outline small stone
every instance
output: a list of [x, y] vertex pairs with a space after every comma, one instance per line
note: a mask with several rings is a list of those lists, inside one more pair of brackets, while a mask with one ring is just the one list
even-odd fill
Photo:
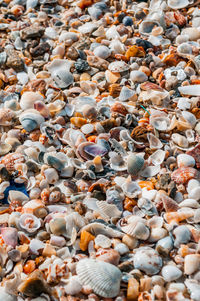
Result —
[[182, 273], [180, 269], [173, 265], [167, 265], [163, 267], [161, 272], [163, 277], [165, 281], [169, 282], [179, 279], [182, 275]]
[[24, 70], [24, 64], [21, 58], [19, 57], [17, 52], [11, 49], [7, 50], [6, 49], [7, 57], [6, 66], [10, 68], [12, 68], [16, 71], [19, 72]]
[[134, 278], [130, 278], [132, 279], [129, 279], [128, 283], [127, 296], [127, 300], [131, 301], [138, 300], [139, 292], [139, 285], [138, 281]]
[[45, 28], [40, 26], [39, 27], [37, 26], [31, 26], [29, 27], [28, 27], [24, 29], [20, 32], [20, 35], [22, 40], [33, 39], [42, 37], [45, 31]]

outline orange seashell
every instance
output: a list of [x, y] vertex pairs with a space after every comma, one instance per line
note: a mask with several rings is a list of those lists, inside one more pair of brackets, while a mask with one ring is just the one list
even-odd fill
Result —
[[130, 278], [132, 279], [129, 279], [128, 283], [127, 294], [127, 300], [128, 300], [132, 301], [137, 300], [139, 293], [139, 285], [138, 281], [134, 278]]
[[80, 243], [80, 248], [82, 251], [86, 251], [88, 247], [88, 245], [90, 241], [95, 239], [95, 236], [94, 236], [88, 232], [87, 231], [83, 231], [81, 232]]
[[181, 167], [174, 171], [171, 175], [172, 180], [173, 180], [178, 184], [185, 184], [191, 179], [195, 178], [199, 178], [199, 173], [195, 168], [189, 167]]
[[77, 127], [79, 127], [79, 128], [88, 122], [87, 121], [87, 120], [81, 117], [72, 117], [71, 119], [70, 117], [70, 122]]
[[146, 83], [142, 83], [140, 86], [141, 89], [146, 91], [150, 89], [154, 90], [163, 91], [163, 90], [159, 85], [149, 82], [145, 82]]
[[179, 255], [180, 253], [181, 257], [185, 257], [186, 255], [190, 254], [189, 249], [190, 248], [186, 245], [181, 245], [181, 247], [179, 249]]
[[122, 87], [118, 84], [111, 84], [109, 88], [109, 92], [111, 96], [116, 97], [118, 97], [120, 93]]
[[178, 25], [182, 27], [182, 26], [186, 25], [187, 20], [186, 19], [181, 13], [177, 11], [178, 12], [174, 12], [174, 16], [178, 24]]
[[77, 4], [82, 10], [92, 5], [93, 3], [93, 1], [91, 0], [82, 0]]
[[87, 140], [90, 142], [91, 142], [95, 143], [96, 141], [97, 136], [93, 135], [88, 137], [87, 136]]
[[35, 261], [33, 260], [28, 260], [25, 264], [23, 268], [23, 272], [26, 274], [28, 274], [32, 273], [35, 269], [36, 268]]
[[165, 57], [163, 61], [169, 66], [176, 66], [181, 60], [181, 59], [177, 54], [173, 53], [174, 54], [170, 54]]
[[96, 254], [96, 259], [102, 261], [107, 262], [114, 265], [118, 265], [119, 264], [120, 256], [118, 252], [116, 250], [112, 249], [99, 249]]
[[146, 52], [145, 51], [143, 47], [134, 45], [132, 46], [126, 51], [125, 56], [128, 61], [131, 57], [145, 57]]
[[147, 190], [151, 190], [154, 189], [154, 184], [150, 181], [141, 181], [137, 184], [141, 187], [139, 188], [147, 188]]
[[173, 222], [178, 223], [184, 220], [193, 216], [195, 214], [191, 211], [187, 211], [189, 212], [169, 212], [164, 215], [165, 219], [166, 219], [167, 223], [171, 223]]
[[139, 294], [138, 301], [152, 301], [153, 300], [151, 296], [148, 292], [143, 292]]
[[12, 153], [8, 154], [5, 156], [3, 158], [1, 162], [3, 163], [7, 170], [11, 172], [15, 170], [15, 169], [14, 165], [18, 163], [24, 163], [25, 161], [24, 155], [20, 154], [22, 153]]
[[128, 112], [126, 108], [123, 104], [116, 102], [111, 108], [111, 112], [118, 113], [125, 116], [127, 113], [128, 115]]
[[149, 118], [141, 118], [138, 122], [139, 127], [140, 126], [144, 126], [148, 124], [149, 124]]
[[124, 203], [124, 209], [129, 211], [132, 212], [133, 208], [137, 203], [134, 199], [129, 199], [131, 198], [126, 197]]
[[197, 243], [199, 243], [200, 241], [200, 231], [194, 228], [193, 228], [191, 229], [190, 230], [193, 240]]

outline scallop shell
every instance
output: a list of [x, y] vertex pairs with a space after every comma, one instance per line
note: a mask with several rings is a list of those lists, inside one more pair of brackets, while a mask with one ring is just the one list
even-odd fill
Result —
[[77, 263], [76, 270], [79, 279], [82, 285], [87, 285], [91, 287], [94, 292], [102, 297], [107, 298], [113, 298], [117, 296], [119, 292], [120, 288], [120, 283], [122, 275], [119, 269], [113, 265], [102, 261], [98, 261], [91, 259], [83, 259]]
[[189, 167], [181, 167], [174, 171], [171, 175], [172, 180], [173, 180], [178, 184], [184, 184], [188, 182], [190, 180], [195, 178], [199, 178], [199, 173], [195, 168]]
[[21, 228], [27, 232], [31, 234], [34, 234], [41, 226], [41, 224], [40, 219], [39, 219], [35, 216], [31, 214], [25, 214], [27, 213], [20, 215], [19, 224], [20, 228]]
[[122, 214], [121, 211], [118, 210], [117, 206], [113, 204], [109, 204], [105, 201], [97, 201], [96, 204], [99, 209], [100, 214], [104, 217], [106, 218], [110, 218], [114, 217], [115, 218], [119, 218], [121, 215]]

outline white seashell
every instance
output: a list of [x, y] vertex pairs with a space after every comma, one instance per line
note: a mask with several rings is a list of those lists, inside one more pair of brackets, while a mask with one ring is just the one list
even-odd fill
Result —
[[151, 231], [150, 236], [148, 240], [149, 242], [153, 242], [153, 243], [158, 241], [159, 240], [163, 238], [167, 235], [167, 230], [163, 228], [152, 228]]
[[161, 165], [163, 162], [164, 161], [166, 152], [162, 150], [158, 150], [154, 152], [148, 159], [148, 163], [150, 164], [152, 163], [154, 165]]
[[145, 189], [147, 188], [143, 188], [142, 191], [142, 198], [146, 199], [150, 201], [153, 201], [155, 199], [157, 192], [158, 191], [153, 189], [149, 190]]
[[112, 247], [111, 246], [111, 241], [107, 236], [101, 234], [97, 235], [97, 236], [94, 241], [95, 241], [95, 247], [108, 248]]
[[13, 295], [9, 294], [5, 291], [5, 287], [0, 287], [0, 295], [3, 301], [17, 301], [17, 297]]
[[131, 70], [130, 77], [130, 78], [133, 82], [142, 83], [148, 80], [148, 76], [143, 72], [138, 70], [133, 70], [132, 72]]
[[114, 39], [114, 41], [113, 39], [109, 45], [109, 47], [111, 50], [112, 51], [116, 54], [124, 54], [126, 50], [125, 45], [122, 43], [121, 43], [119, 39]]
[[72, 40], [73, 42], [77, 42], [78, 40], [78, 35], [76, 33], [72, 32], [62, 32], [59, 37], [59, 42], [63, 42], [67, 40]]
[[189, 37], [190, 42], [191, 41], [195, 41], [199, 39], [200, 37], [200, 32], [198, 28], [186, 27], [188, 28], [184, 28], [181, 33], [181, 34], [186, 35], [190, 36]]
[[196, 280], [190, 279], [186, 279], [185, 282], [185, 284], [187, 288], [190, 293], [190, 298], [195, 301], [199, 301], [200, 299], [200, 285]]
[[96, 236], [100, 234], [104, 235], [111, 238], [117, 238], [115, 237], [122, 238], [124, 234], [117, 229], [113, 229], [110, 227], [103, 225], [105, 224], [95, 222], [90, 224], [89, 224], [85, 226], [81, 229], [81, 231], [85, 231], [84, 230], [89, 232], [93, 235]]
[[188, 183], [187, 188], [187, 192], [190, 193], [191, 193], [194, 188], [199, 187], [200, 187], [200, 182], [199, 181], [195, 179], [191, 179]]
[[76, 270], [79, 279], [82, 285], [87, 285], [91, 287], [94, 292], [102, 297], [109, 298], [113, 298], [117, 296], [119, 292], [120, 288], [120, 283], [122, 275], [119, 269], [115, 266], [106, 262], [93, 260], [94, 259], [82, 259], [77, 263]]
[[130, 180], [130, 178], [127, 178], [125, 182], [121, 185], [121, 187], [126, 196], [131, 197], [129, 198], [133, 198], [137, 196], [141, 193], [141, 189], [139, 185], [135, 182]]
[[109, 40], [120, 38], [120, 36], [117, 30], [116, 25], [112, 25], [111, 27], [107, 29], [106, 34], [106, 38]]
[[122, 214], [121, 211], [118, 210], [117, 206], [113, 204], [109, 204], [105, 201], [97, 201], [96, 204], [98, 208], [101, 215], [106, 218], [110, 218], [114, 217], [119, 218], [121, 215]]
[[20, 215], [19, 224], [20, 228], [31, 234], [35, 233], [40, 227], [41, 225], [40, 219], [39, 219], [35, 216], [32, 214], [25, 214], [27, 213]]
[[167, 131], [168, 128], [170, 124], [170, 119], [166, 117], [160, 116], [162, 117], [157, 117], [151, 116], [150, 119], [150, 124], [156, 129], [160, 131]]
[[191, 105], [191, 104], [188, 98], [180, 97], [178, 100], [177, 107], [182, 110], [185, 110], [190, 109]]
[[151, 20], [145, 19], [147, 20], [142, 21], [139, 26], [139, 32], [144, 35], [151, 35], [153, 29], [160, 26], [159, 22]]
[[109, 70], [114, 73], [123, 72], [129, 70], [130, 66], [123, 61], [117, 61], [110, 63], [108, 67], [108, 71]]
[[52, 168], [49, 168], [45, 170], [44, 173], [45, 177], [49, 184], [53, 184], [58, 181], [59, 177], [57, 172], [56, 169]]
[[188, 140], [186, 139], [187, 138], [177, 133], [173, 133], [171, 137], [172, 141], [176, 144], [181, 147], [186, 148], [189, 146]]
[[121, 255], [123, 255], [129, 253], [129, 249], [127, 245], [123, 243], [119, 243], [114, 247], [114, 251], [115, 250]]
[[199, 271], [200, 265], [200, 254], [190, 254], [185, 256], [184, 267], [184, 272], [186, 275], [190, 275], [196, 272], [197, 271]]
[[200, 209], [196, 209], [198, 210], [195, 210], [194, 219], [194, 223], [200, 223]]
[[189, 86], [184, 86], [178, 87], [179, 92], [184, 95], [196, 96], [200, 96], [200, 92], [199, 85], [187, 85]]
[[68, 283], [66, 283], [68, 284], [64, 286], [65, 291], [67, 295], [75, 295], [79, 293], [80, 293], [80, 292], [82, 288], [82, 286], [79, 281], [77, 276], [74, 276], [70, 278]]
[[200, 187], [196, 187], [192, 189], [188, 195], [188, 197], [193, 199], [197, 201], [199, 201], [200, 199]]
[[195, 165], [195, 161], [193, 157], [189, 155], [185, 154], [179, 154], [177, 157], [177, 163], [178, 167], [194, 167]]
[[191, 113], [187, 111], [183, 111], [182, 114], [183, 118], [193, 127], [194, 127], [197, 121], [195, 116]]
[[150, 148], [153, 149], [158, 149], [162, 148], [163, 145], [159, 139], [151, 133], [147, 133], [147, 137], [149, 144]]
[[151, 228], [162, 228], [163, 224], [163, 218], [159, 216], [153, 216], [152, 218], [148, 220], [148, 226]]
[[[155, 250], [149, 247], [142, 247], [137, 250], [135, 255], [134, 256], [134, 265], [135, 269], [138, 269], [144, 272], [148, 275], [153, 275], [157, 274], [160, 270], [162, 266], [162, 260], [161, 258]], [[148, 259], [151, 258], [151, 260]]]
[[111, 52], [109, 48], [103, 45], [99, 46], [94, 49], [94, 55], [99, 57], [103, 59], [106, 59], [110, 56]]
[[23, 193], [19, 191], [14, 190], [10, 190], [9, 193], [9, 198], [10, 202], [21, 202], [19, 203], [27, 202], [29, 201], [29, 197]]
[[88, 34], [92, 32], [98, 28], [98, 25], [92, 22], [86, 22], [86, 23], [78, 27], [78, 31], [83, 34]]
[[182, 273], [180, 269], [174, 265], [167, 265], [163, 267], [161, 273], [163, 277], [166, 282], [170, 282], [178, 279], [182, 276]]
[[[197, 201], [197, 200], [191, 198], [187, 198], [189, 199], [186, 199], [179, 203], [179, 207], [186, 207], [195, 208], [199, 208], [200, 205], [199, 204]], [[200, 195], [197, 197], [200, 198]]]
[[134, 90], [127, 88], [129, 87], [123, 86], [119, 96], [119, 100], [123, 102], [123, 101], [127, 101], [128, 100], [135, 95], [136, 92]]
[[43, 97], [40, 93], [36, 92], [28, 92], [28, 91], [23, 93], [21, 98], [20, 101], [20, 106], [22, 110], [33, 109], [34, 107], [34, 103], [37, 101], [43, 101]]
[[145, 178], [152, 177], [159, 173], [160, 171], [160, 165], [155, 165], [157, 166], [149, 166], [144, 169], [140, 172], [140, 176], [145, 177]]
[[188, 0], [168, 0], [168, 1], [167, 3], [170, 8], [175, 9], [180, 9], [188, 6], [190, 3]]

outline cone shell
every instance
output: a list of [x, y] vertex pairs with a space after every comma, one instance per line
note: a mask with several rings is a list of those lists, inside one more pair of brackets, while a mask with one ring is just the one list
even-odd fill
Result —
[[113, 265], [105, 262], [102, 262], [91, 259], [83, 259], [77, 263], [76, 270], [79, 280], [80, 281], [82, 285], [87, 285], [91, 287], [94, 292], [102, 297], [107, 298], [113, 298], [117, 296], [119, 292], [120, 288], [120, 283], [122, 275], [119, 269]]

